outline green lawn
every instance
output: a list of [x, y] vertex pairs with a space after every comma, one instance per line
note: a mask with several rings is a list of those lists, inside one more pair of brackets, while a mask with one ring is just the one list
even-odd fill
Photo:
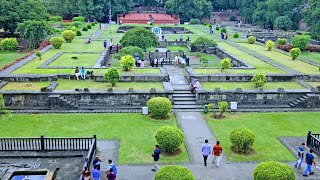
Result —
[[[284, 147], [277, 137], [294, 136], [306, 137], [309, 130], [313, 132], [319, 132], [320, 126], [320, 112], [295, 112], [293, 113], [252, 113], [248, 114], [246, 113], [226, 114], [227, 118], [222, 120], [213, 120], [207, 114], [205, 117], [217, 138], [221, 143], [222, 146], [230, 161], [267, 161], [271, 160], [280, 161], [292, 161], [296, 159], [286, 147]], [[229, 136], [232, 130], [242, 127], [247, 128], [253, 131], [256, 137], [253, 148], [257, 151], [255, 155], [248, 156], [244, 156], [233, 153], [230, 149], [231, 144]]]
[[299, 60], [291, 60], [293, 59], [289, 56], [279, 52], [275, 51], [267, 51], [265, 47], [255, 44], [241, 43], [237, 43], [241, 46], [247, 48], [271, 59], [294, 70], [307, 74], [320, 74], [319, 68], [310, 64], [307, 63]]
[[[202, 82], [201, 84], [204, 89], [207, 90], [213, 90], [218, 87], [222, 90], [235, 90], [236, 88], [240, 88], [244, 90], [254, 90], [258, 89], [254, 87], [253, 83], [249, 82]], [[269, 82], [262, 88], [265, 90], [276, 90], [279, 88], [285, 88], [285, 90], [296, 90], [307, 89], [295, 82]]]
[[185, 46], [167, 46], [167, 49], [171, 51], [171, 52], [175, 52], [182, 51], [188, 54], [188, 52], [190, 52], [188, 48]]
[[[166, 125], [173, 126], [178, 126], [175, 118], [172, 114], [170, 120], [153, 120], [146, 116], [132, 113], [132, 114], [123, 113], [117, 114], [113, 113], [111, 114], [39, 114], [12, 114], [12, 118], [10, 120], [1, 122], [0, 131], [0, 137], [38, 137], [41, 135], [48, 137], [90, 137], [95, 134], [99, 140], [102, 139], [116, 139], [120, 140], [119, 159], [120, 164], [154, 163], [151, 155], [155, 144], [157, 144], [155, 138], [156, 130], [161, 127]], [[184, 146], [182, 146], [182, 153], [176, 156], [168, 157], [162, 155], [161, 159], [161, 163], [183, 162], [189, 162], [188, 154]]]
[[316, 87], [320, 86], [320, 82], [305, 82], [311, 85], [312, 87]]
[[320, 63], [320, 53], [314, 52], [303, 51], [301, 55], [299, 56], [309, 60], [313, 61], [317, 63]]
[[219, 42], [218, 45], [220, 47], [229, 53], [237, 57], [243, 61], [255, 67], [257, 69], [249, 70], [244, 70], [246, 69], [240, 70], [229, 70], [226, 72], [243, 73], [248, 73], [253, 74], [257, 73], [270, 74], [281, 74], [285, 73], [281, 70], [259, 59], [254, 57], [247, 53], [243, 51], [242, 51], [235, 47], [224, 42]]
[[3, 90], [21, 90], [19, 91], [24, 90], [39, 90], [39, 92], [42, 87], [48, 87], [50, 84], [50, 82], [47, 81], [43, 82], [10, 82], [0, 89]]
[[[48, 65], [51, 66], [72, 66], [76, 67], [76, 66], [80, 67], [84, 66], [85, 67], [93, 67], [99, 58], [100, 57], [100, 53], [96, 54], [74, 54], [76, 53], [66, 54], [67, 53], [63, 54], [57, 59], [50, 64]], [[72, 57], [76, 57], [79, 59], [72, 59]]]
[[11, 63], [12, 62], [13, 62], [17, 59], [26, 55], [28, 53], [16, 52], [1, 52], [0, 50], [0, 68], [6, 65]]
[[59, 85], [57, 86], [56, 90], [74, 90], [75, 88], [79, 88], [83, 89], [84, 88], [88, 88], [92, 90], [107, 90], [108, 88], [112, 88], [115, 90], [129, 90], [127, 89], [132, 88], [135, 90], [151, 90], [149, 89], [154, 88], [157, 90], [164, 90], [163, 87], [162, 83], [152, 82], [145, 83], [141, 82], [118, 82], [113, 88], [110, 83], [102, 82], [95, 82], [91, 80], [84, 80], [86, 81], [80, 80], [74, 80], [58, 79], [58, 81]]

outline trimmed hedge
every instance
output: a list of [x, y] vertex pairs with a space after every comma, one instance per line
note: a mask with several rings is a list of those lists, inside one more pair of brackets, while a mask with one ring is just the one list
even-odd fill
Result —
[[227, 29], [223, 27], [221, 30], [221, 32], [226, 33], [227, 33]]
[[239, 153], [245, 153], [249, 151], [255, 140], [255, 136], [253, 132], [251, 130], [242, 128], [238, 128], [238, 129], [233, 130], [230, 135], [230, 139], [232, 144], [232, 149]]
[[236, 33], [232, 36], [235, 38], [239, 38], [239, 35], [240, 34]]
[[82, 30], [83, 31], [88, 31], [88, 28], [87, 27], [83, 27]]
[[70, 30], [66, 30], [62, 32], [63, 38], [64, 38], [66, 42], [71, 43], [74, 38], [76, 35], [76, 33], [74, 31]]
[[16, 38], [6, 38], [0, 41], [0, 48], [1, 50], [10, 51], [15, 51], [18, 45], [18, 42]]
[[124, 71], [130, 71], [132, 67], [133, 67], [135, 63], [135, 58], [134, 60], [133, 56], [129, 55], [124, 55], [126, 56], [122, 56], [120, 61], [121, 67], [122, 67]]
[[155, 137], [160, 146], [164, 152], [171, 154], [175, 153], [179, 148], [179, 146], [183, 143], [184, 137], [183, 133], [182, 132], [179, 128], [172, 126], [161, 126], [163, 127], [159, 128], [157, 132]]
[[267, 79], [266, 75], [265, 75], [261, 73], [256, 73], [258, 74], [255, 74], [251, 80], [251, 82], [253, 82], [255, 86], [255, 87], [259, 88], [257, 87], [262, 87], [267, 83]]
[[294, 60], [301, 54], [301, 50], [298, 48], [292, 48], [290, 51], [290, 53], [292, 57], [293, 61]]
[[76, 36], [82, 36], [82, 34], [80, 30], [77, 30], [76, 32]]
[[63, 38], [59, 37], [53, 37], [51, 38], [50, 39], [50, 43], [55, 49], [59, 49], [62, 45], [63, 41]]
[[268, 51], [272, 51], [272, 50], [274, 46], [274, 42], [272, 40], [268, 40], [266, 43], [266, 48]]
[[303, 50], [307, 49], [307, 46], [311, 38], [309, 37], [311, 36], [305, 35], [297, 35], [293, 37], [292, 40], [292, 44], [294, 48], [300, 48], [298, 49]]
[[161, 168], [157, 173], [155, 177], [155, 180], [195, 180], [195, 178], [193, 175], [186, 167], [178, 165], [169, 165]]
[[249, 36], [248, 39], [248, 43], [250, 44], [254, 44], [256, 41], [256, 37], [252, 36]]
[[162, 97], [155, 97], [148, 100], [147, 105], [151, 113], [154, 118], [159, 119], [167, 117], [168, 114], [172, 108], [172, 104], [170, 100], [168, 98]]
[[289, 166], [285, 164], [278, 162], [273, 161], [269, 161], [267, 162], [263, 162], [256, 166], [253, 176], [254, 176], [254, 180], [295, 180], [295, 174], [292, 168]]
[[278, 38], [277, 42], [275, 43], [278, 45], [286, 45], [287, 44], [287, 40], [284, 38]]
[[88, 29], [92, 29], [91, 25], [90, 24], [88, 25], [87, 26]]

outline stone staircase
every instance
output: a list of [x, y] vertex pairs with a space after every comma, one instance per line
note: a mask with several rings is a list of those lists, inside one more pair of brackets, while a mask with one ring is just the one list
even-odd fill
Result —
[[300, 107], [304, 107], [307, 102], [309, 98], [309, 96], [307, 95], [303, 95], [297, 98], [291, 102], [289, 104], [290, 107], [293, 108]]
[[192, 110], [201, 109], [204, 107], [201, 105], [197, 105], [196, 100], [196, 95], [191, 93], [189, 89], [189, 85], [172, 85], [174, 91], [173, 98], [173, 109], [176, 110]]

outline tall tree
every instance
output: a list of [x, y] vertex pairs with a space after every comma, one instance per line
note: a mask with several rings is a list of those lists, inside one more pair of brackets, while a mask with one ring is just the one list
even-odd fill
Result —
[[212, 3], [206, 0], [167, 0], [165, 4], [165, 8], [168, 13], [175, 14], [179, 14], [180, 16], [181, 21], [184, 22], [188, 21], [192, 18], [196, 18], [200, 19], [204, 17], [210, 17], [212, 9]]
[[44, 5], [40, 0], [1, 0], [0, 11], [0, 30], [2, 27], [5, 31], [9, 31], [13, 34], [17, 28], [18, 24], [26, 20], [48, 20], [49, 18], [49, 14], [48, 14]]
[[318, 0], [308, 0], [308, 4], [307, 8], [305, 12], [305, 20], [306, 22], [310, 28], [311, 33], [313, 34], [314, 38], [319, 39], [320, 39], [320, 1]]
[[78, 0], [43, 0], [44, 3], [47, 8], [48, 12], [52, 15], [57, 15], [62, 16], [65, 18], [71, 18], [74, 12], [75, 13], [79, 13]]

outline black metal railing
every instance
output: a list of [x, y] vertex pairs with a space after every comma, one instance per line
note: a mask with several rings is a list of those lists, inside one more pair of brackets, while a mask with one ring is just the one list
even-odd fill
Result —
[[307, 146], [311, 149], [313, 149], [316, 154], [320, 155], [320, 134], [312, 134], [311, 130], [310, 132], [309, 130], [307, 137]]
[[88, 138], [90, 137], [82, 138], [46, 138], [43, 136], [39, 137], [41, 138], [0, 138], [0, 151], [59, 151], [76, 150], [74, 151], [80, 150], [84, 150], [86, 151], [90, 149], [92, 142], [92, 141], [95, 137]]
[[[96, 136], [95, 134], [94, 137], [91, 141], [90, 149], [89, 150], [87, 155], [85, 159], [85, 162], [83, 166], [82, 170], [86, 167], [88, 167], [89, 169], [90, 166], [94, 155], [97, 147]], [[82, 178], [82, 172], [79, 179], [80, 180], [82, 180], [83, 176]]]

